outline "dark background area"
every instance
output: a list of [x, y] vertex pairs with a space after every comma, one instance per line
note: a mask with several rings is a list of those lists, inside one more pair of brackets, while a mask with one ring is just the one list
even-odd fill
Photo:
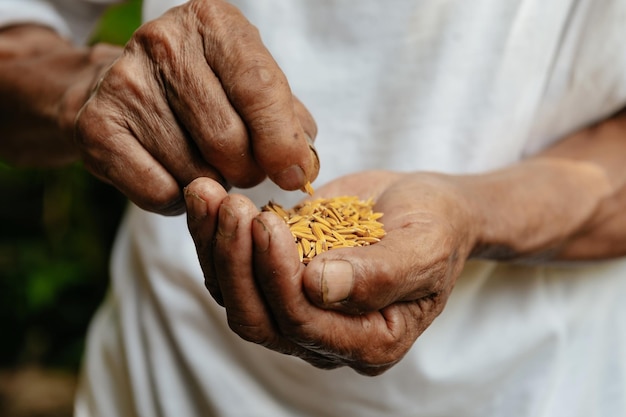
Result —
[[[83, 350], [87, 327], [107, 288], [109, 253], [126, 200], [117, 190], [96, 180], [78, 164], [55, 170], [14, 168], [0, 161], [0, 336], [0, 417], [71, 417], [71, 403]], [[140, 21], [140, 0], [132, 0], [127, 3], [110, 8], [101, 21], [93, 37], [93, 42], [125, 43]]]

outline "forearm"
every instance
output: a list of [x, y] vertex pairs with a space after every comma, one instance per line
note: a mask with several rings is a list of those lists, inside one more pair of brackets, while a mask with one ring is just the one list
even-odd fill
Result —
[[78, 157], [72, 143], [73, 123], [77, 113], [84, 103], [103, 70], [119, 55], [121, 49], [106, 45], [90, 48], [77, 48], [48, 28], [31, 25], [23, 25], [0, 30], [0, 158], [13, 164], [35, 166], [59, 165], [73, 161]]
[[489, 174], [465, 178], [466, 187], [472, 191], [471, 204], [479, 219], [478, 237], [473, 256], [495, 259], [523, 259], [544, 258], [562, 260], [581, 260], [602, 259], [626, 255], [626, 120], [622, 114], [565, 138], [556, 145], [537, 155], [509, 168]]

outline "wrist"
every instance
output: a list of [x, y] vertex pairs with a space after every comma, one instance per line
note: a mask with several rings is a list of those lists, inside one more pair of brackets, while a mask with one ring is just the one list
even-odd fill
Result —
[[116, 46], [105, 44], [97, 44], [90, 48], [80, 51], [78, 59], [87, 62], [78, 72], [74, 78], [73, 82], [69, 83], [59, 103], [56, 111], [59, 129], [67, 139], [71, 142], [74, 134], [75, 122], [77, 116], [81, 109], [95, 90], [99, 82], [112, 63], [120, 56], [122, 49]]
[[0, 106], [0, 136], [4, 139], [0, 144], [0, 155], [10, 163], [26, 166], [54, 166], [74, 161], [79, 157], [73, 143], [73, 126], [76, 115], [89, 96], [94, 84], [102, 73], [102, 68], [113, 60], [114, 53], [102, 53], [102, 48], [77, 48], [48, 28], [32, 25], [24, 25], [0, 30], [0, 95], [7, 98]]
[[476, 222], [478, 234], [470, 257], [500, 260], [527, 259], [542, 259], [556, 257], [569, 240], [582, 231], [592, 219], [602, 202], [611, 192], [609, 180], [603, 170], [591, 163], [555, 158], [542, 157], [529, 159], [513, 166], [486, 174], [464, 177], [464, 187], [468, 194], [470, 209]]

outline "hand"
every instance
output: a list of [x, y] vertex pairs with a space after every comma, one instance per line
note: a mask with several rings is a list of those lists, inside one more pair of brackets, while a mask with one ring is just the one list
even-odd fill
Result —
[[280, 352], [296, 355], [321, 368], [348, 366], [363, 374], [374, 375], [384, 372], [400, 360], [418, 337], [442, 310], [474, 242], [474, 232], [463, 193], [451, 177], [432, 174], [396, 174], [388, 172], [368, 172], [342, 178], [319, 189], [315, 197], [358, 194], [361, 198], [374, 197], [377, 201], [375, 209], [384, 213], [382, 220], [388, 234], [379, 243], [366, 247], [331, 250], [315, 257], [306, 267], [300, 263], [295, 244], [288, 228], [280, 218], [271, 213], [260, 213], [251, 201], [240, 195], [230, 195], [214, 181], [200, 178], [188, 186], [185, 194], [188, 207], [188, 224], [195, 241], [209, 291], [226, 309], [230, 326], [240, 337]]
[[86, 166], [96, 176], [115, 185], [140, 207], [164, 214], [176, 214], [184, 211], [181, 187], [199, 176], [214, 178], [224, 186], [250, 187], [269, 177], [284, 189], [295, 190], [316, 177], [319, 165], [311, 144], [316, 134], [315, 122], [305, 108], [292, 94], [285, 77], [263, 45], [257, 31], [236, 8], [221, 0], [192, 0], [139, 28], [127, 45], [123, 53], [108, 70], [79, 114], [76, 123], [76, 141]]

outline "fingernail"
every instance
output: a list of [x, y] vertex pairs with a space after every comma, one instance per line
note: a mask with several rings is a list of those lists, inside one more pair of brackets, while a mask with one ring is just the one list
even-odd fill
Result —
[[[314, 145], [314, 143], [310, 136], [306, 135], [306, 137], [311, 153], [311, 157], [315, 173], [319, 172], [320, 166], [319, 156]], [[309, 177], [309, 181], [313, 181], [313, 179]]]
[[257, 252], [263, 253], [267, 251], [269, 247], [270, 241], [270, 235], [269, 231], [263, 222], [257, 216], [253, 221], [258, 225], [259, 225], [262, 231], [255, 236], [255, 248]]
[[349, 297], [353, 284], [354, 276], [352, 264], [346, 261], [335, 260], [326, 262], [323, 267], [321, 284], [322, 294], [322, 299], [325, 304], [333, 304], [344, 300]]
[[226, 206], [222, 205], [219, 210], [218, 234], [222, 236], [227, 238], [232, 237], [235, 233], [238, 226], [238, 222], [231, 209]]
[[185, 189], [184, 195], [185, 203], [187, 208], [188, 216], [194, 220], [199, 220], [204, 218], [208, 215], [208, 210], [206, 202], [197, 194], [193, 192], [190, 192]]
[[279, 185], [283, 188], [289, 190], [294, 190], [298, 189], [304, 185], [307, 181], [303, 170], [299, 165], [293, 165], [288, 168], [282, 171], [275, 175], [273, 179], [275, 183]]

